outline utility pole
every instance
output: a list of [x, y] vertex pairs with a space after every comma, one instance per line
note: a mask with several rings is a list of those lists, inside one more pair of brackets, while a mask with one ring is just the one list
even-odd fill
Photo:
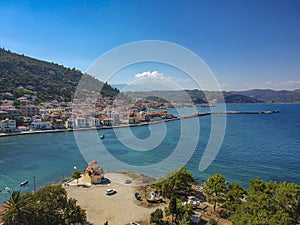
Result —
[[35, 176], [33, 176], [34, 185], [33, 189], [34, 187], [33, 192], [34, 194], [36, 190], [36, 183]]

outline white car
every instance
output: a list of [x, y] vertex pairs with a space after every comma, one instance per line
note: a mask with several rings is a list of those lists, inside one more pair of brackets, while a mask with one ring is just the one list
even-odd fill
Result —
[[112, 195], [118, 192], [114, 189], [107, 189], [105, 193], [107, 194], [105, 195]]

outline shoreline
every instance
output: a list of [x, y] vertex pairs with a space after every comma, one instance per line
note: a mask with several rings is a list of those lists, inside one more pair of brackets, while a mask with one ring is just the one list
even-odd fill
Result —
[[[143, 126], [149, 125], [163, 123], [161, 122], [166, 122], [183, 119], [187, 119], [185, 118], [178, 118], [169, 119], [157, 121], [140, 123], [138, 124], [128, 124], [113, 126], [92, 127], [85, 128], [65, 129], [61, 129], [43, 130], [27, 131], [15, 133], [0, 133], [0, 139], [1, 137], [14, 136], [23, 135], [38, 134], [49, 133], [66, 132], [83, 131], [92, 130], [96, 130], [120, 128], [130, 127]], [[192, 117], [196, 117], [198, 115], [196, 115]]]
[[145, 122], [136, 124], [128, 124], [113, 126], [92, 127], [86, 128], [64, 129], [42, 130], [31, 131], [27, 131], [16, 133], [0, 133], [0, 139], [1, 137], [14, 136], [21, 135], [40, 134], [48, 133], [67, 132], [79, 131], [96, 130], [108, 129], [123, 128], [128, 127], [145, 126], [154, 124], [158, 124], [164, 122], [168, 122], [178, 120], [188, 119], [191, 118], [204, 116], [221, 114], [225, 115], [230, 114], [272, 114], [280, 112], [278, 110], [274, 110], [272, 111], [236, 111], [214, 112], [201, 112], [185, 115], [179, 116], [171, 119], [167, 119], [149, 122]]

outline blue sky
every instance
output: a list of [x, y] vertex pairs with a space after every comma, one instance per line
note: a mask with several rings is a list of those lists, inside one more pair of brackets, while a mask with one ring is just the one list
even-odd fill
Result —
[[[136, 41], [147, 40], [161, 40], [175, 43], [189, 49], [202, 58], [214, 73], [223, 90], [238, 90], [258, 88], [286, 89], [290, 90], [300, 88], [300, 0], [256, 1], [227, 0], [197, 1], [168, 1], [164, 0], [138, 1], [6, 1], [0, 0], [0, 46], [18, 53], [80, 69], [85, 72], [94, 60], [108, 51], [120, 45]], [[134, 68], [125, 69], [114, 82], [122, 83], [134, 81], [139, 73], [156, 71], [161, 76], [185, 80], [184, 74], [175, 69], [171, 69], [166, 66], [161, 67], [154, 63], [147, 65], [138, 65]], [[194, 88], [193, 84], [186, 82], [184, 88]]]

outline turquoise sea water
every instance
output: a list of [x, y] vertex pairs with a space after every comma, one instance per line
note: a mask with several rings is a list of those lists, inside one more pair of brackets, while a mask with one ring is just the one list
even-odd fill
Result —
[[[211, 117], [209, 116], [169, 122], [162, 125], [157, 125], [133, 127], [128, 129], [140, 140], [146, 140], [140, 143], [132, 141], [127, 129], [120, 128], [118, 138], [112, 129], [96, 131], [80, 131], [81, 142], [78, 147], [73, 132], [68, 132], [0, 137], [0, 191], [8, 186], [12, 190], [33, 191], [33, 176], [36, 177], [37, 189], [47, 184], [59, 181], [73, 173], [75, 165], [79, 170], [84, 170], [87, 164], [86, 160], [96, 159], [106, 170], [111, 171], [122, 169], [127, 169], [123, 164], [130, 165], [134, 172], [142, 172], [150, 175], [163, 176], [166, 170], [157, 166], [154, 170], [144, 172], [141, 168], [161, 162], [173, 153], [181, 137], [185, 140], [175, 158], [163, 164], [166, 168], [179, 165], [184, 156], [191, 152], [192, 156], [188, 161], [186, 166], [201, 183], [215, 173], [221, 173], [231, 182], [237, 182], [247, 187], [250, 180], [256, 178], [279, 181], [283, 180], [292, 181], [300, 184], [300, 105], [254, 104], [227, 104], [227, 111], [255, 111], [280, 110], [280, 113], [271, 114], [227, 115], [227, 125], [223, 143], [217, 156], [213, 162], [205, 171], [199, 172], [198, 166], [207, 144], [211, 129]], [[145, 141], [151, 136], [151, 132], [154, 137], [162, 141], [152, 147], [153, 141]], [[1, 192], [0, 197], [0, 203], [4, 201], [9, 194]], [[192, 129], [193, 125], [200, 121], [200, 132]], [[28, 180], [29, 184], [23, 188], [18, 185], [24, 180]], [[105, 134], [106, 138], [100, 141], [98, 134]], [[122, 164], [109, 159], [111, 155]], [[218, 112], [218, 105], [210, 109]], [[192, 148], [194, 139], [200, 139]], [[192, 127], [182, 132], [183, 127]], [[191, 109], [182, 109], [188, 113]], [[205, 111], [209, 108], [202, 108], [201, 111]], [[141, 151], [149, 148], [152, 150], [146, 151]], [[122, 143], [128, 143], [127, 147]], [[102, 151], [105, 146], [106, 151]]]

